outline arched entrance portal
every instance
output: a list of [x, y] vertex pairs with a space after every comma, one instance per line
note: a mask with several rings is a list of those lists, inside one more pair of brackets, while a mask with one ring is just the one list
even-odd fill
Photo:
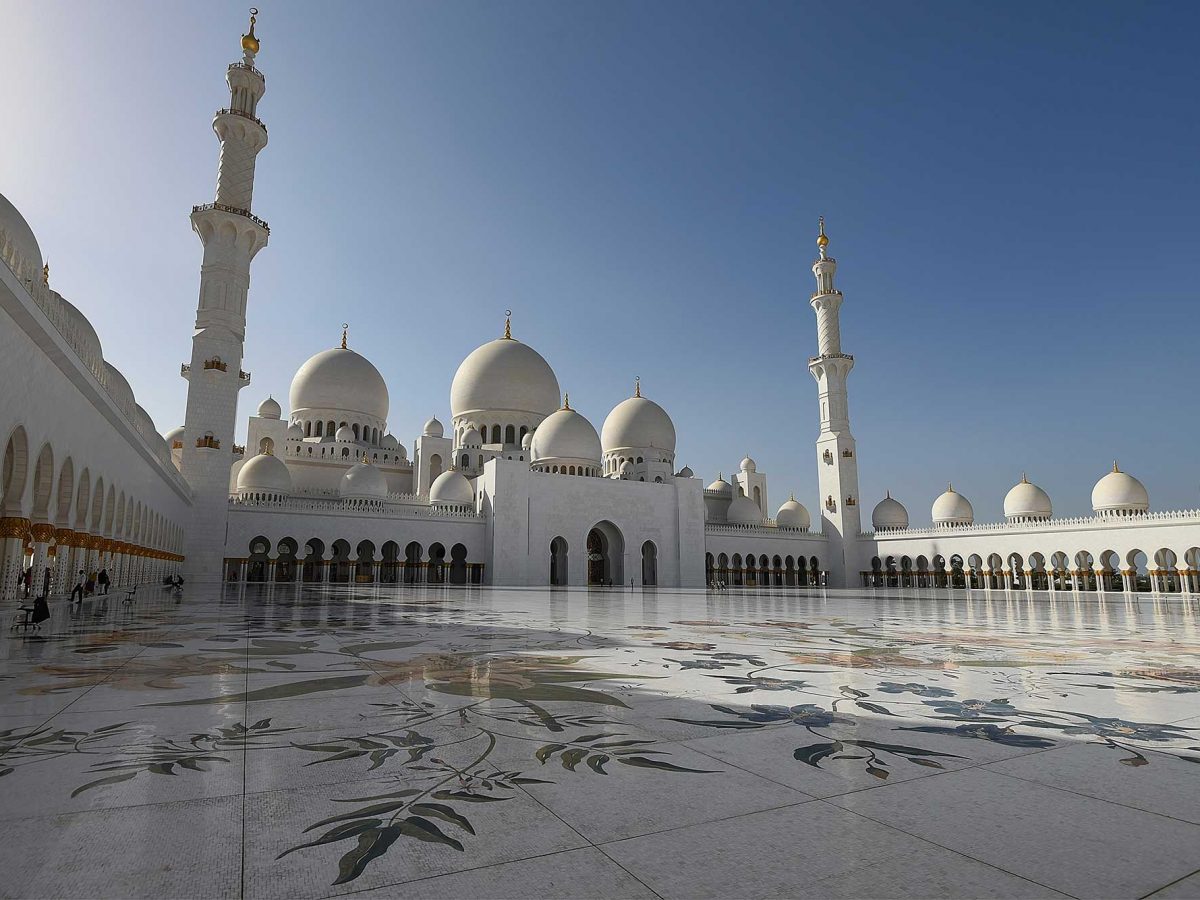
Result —
[[550, 584], [554, 586], [565, 586], [568, 582], [567, 556], [568, 550], [566, 541], [560, 536], [555, 538], [550, 545]]
[[655, 586], [657, 583], [657, 554], [656, 547], [652, 541], [646, 541], [642, 547], [642, 584], [645, 586]]
[[589, 531], [587, 539], [588, 585], [620, 585], [624, 583], [623, 570], [624, 545], [621, 533], [611, 522], [606, 521], [597, 524]]

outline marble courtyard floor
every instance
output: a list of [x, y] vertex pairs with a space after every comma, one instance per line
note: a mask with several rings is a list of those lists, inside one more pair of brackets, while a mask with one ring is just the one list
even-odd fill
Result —
[[531, 589], [278, 587], [227, 594], [149, 592], [135, 604], [91, 598], [75, 613], [60, 601], [41, 636], [5, 633], [0, 646], [0, 897], [315, 897], [346, 894], [415, 897], [1200, 897], [1200, 608], [1188, 602], [991, 594], [990, 599], [852, 592], [555, 591]]

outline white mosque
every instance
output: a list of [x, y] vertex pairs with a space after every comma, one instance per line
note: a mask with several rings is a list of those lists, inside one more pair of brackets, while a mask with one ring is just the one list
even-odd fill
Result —
[[69, 590], [73, 571], [106, 566], [123, 582], [181, 571], [190, 578], [244, 582], [425, 583], [513, 585], [804, 588], [816, 586], [956, 588], [981, 591], [1200, 592], [1200, 511], [1153, 512], [1144, 485], [1115, 465], [1093, 488], [1093, 516], [1055, 519], [1049, 494], [1023, 476], [1004, 499], [1003, 520], [977, 525], [969, 499], [951, 487], [932, 502], [930, 525], [912, 527], [906, 507], [890, 494], [875, 504], [868, 529], [860, 521], [857, 448], [851, 433], [847, 381], [855, 360], [841, 348], [841, 300], [822, 220], [814, 265], [817, 353], [808, 361], [818, 392], [816, 520], [794, 496], [772, 510], [765, 474], [747, 457], [727, 481], [721, 474], [707, 486], [677, 460], [677, 433], [666, 408], [635, 385], [596, 428], [563, 394], [550, 362], [512, 334], [511, 323], [465, 358], [451, 380], [449, 428], [433, 416], [410, 444], [388, 431], [390, 390], [374, 364], [349, 347], [349, 333], [299, 366], [288, 393], [288, 409], [269, 396], [249, 419], [246, 447], [233, 445], [238, 396], [252, 378], [242, 367], [251, 262], [268, 241], [268, 225], [251, 212], [256, 158], [268, 141], [257, 107], [265, 89], [252, 18], [241, 60], [227, 67], [229, 102], [212, 120], [221, 147], [216, 197], [190, 213], [204, 252], [191, 359], [181, 367], [189, 389], [182, 425], [161, 436], [118, 369], [105, 358], [96, 331], [69, 301], [53, 290], [37, 239], [23, 216], [0, 195], [0, 373], [5, 384], [36, 387], [0, 393], [0, 438], [6, 439], [0, 500], [0, 576], [6, 592], [23, 568], [50, 569], [56, 590]]

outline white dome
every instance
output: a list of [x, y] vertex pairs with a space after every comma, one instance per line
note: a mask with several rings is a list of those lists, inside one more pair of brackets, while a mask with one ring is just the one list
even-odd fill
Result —
[[544, 358], [529, 346], [511, 338], [502, 338], [484, 344], [470, 353], [456, 371], [451, 388], [451, 413], [454, 418], [478, 412], [509, 411], [547, 416], [558, 407], [560, 395], [558, 382], [553, 371]]
[[18, 261], [25, 271], [16, 273], [30, 279], [39, 277], [43, 262], [41, 251], [33, 231], [25, 219], [10, 201], [0, 193], [0, 255], [6, 260]]
[[811, 518], [806, 508], [792, 497], [781, 505], [776, 515], [776, 524], [780, 527], [802, 529], [808, 529], [811, 525]]
[[174, 449], [174, 444], [177, 442], [182, 443], [184, 436], [184, 426], [181, 425], [168, 431], [164, 436], [164, 440], [170, 448]]
[[877, 504], [872, 513], [872, 526], [876, 531], [893, 530], [901, 530], [909, 528], [909, 517], [906, 509], [903, 504], [891, 497], [889, 491], [884, 499]]
[[482, 437], [479, 431], [474, 427], [470, 427], [465, 433], [462, 438], [461, 446], [473, 448], [477, 448], [482, 446]]
[[269, 454], [259, 454], [246, 461], [240, 468], [237, 479], [237, 490], [238, 494], [253, 493], [290, 494], [293, 488], [291, 475], [285, 463], [279, 458]]
[[94, 372], [98, 372], [103, 356], [102, 347], [97, 333], [88, 319], [71, 303], [60, 295], [57, 295], [68, 320], [68, 341], [75, 350], [80, 359]]
[[727, 514], [727, 519], [730, 524], [753, 525], [759, 525], [763, 523], [763, 515], [757, 504], [745, 495], [738, 495], [731, 501]]
[[349, 425], [343, 425], [337, 429], [335, 436], [335, 441], [340, 442], [348, 442], [353, 443], [358, 441], [351, 426]]
[[932, 517], [935, 525], [968, 525], [973, 523], [973, 509], [969, 501], [962, 494], [956, 493], [950, 485], [947, 491], [940, 495], [935, 501], [932, 508]]
[[281, 405], [270, 396], [260, 403], [257, 413], [259, 417], [271, 419], [280, 419], [282, 412]]
[[718, 479], [708, 485], [706, 490], [713, 491], [719, 491], [727, 496], [732, 497], [733, 492], [732, 485], [724, 480], [722, 475]]
[[292, 423], [287, 430], [287, 439], [302, 440], [304, 437], [304, 428], [298, 423]]
[[423, 428], [423, 436], [439, 438], [444, 437], [444, 428], [442, 424], [436, 417], [431, 417], [425, 424]]
[[1113, 470], [1097, 482], [1092, 492], [1092, 506], [1095, 513], [1130, 514], [1145, 512], [1149, 509], [1148, 493], [1142, 483], [1132, 476], [1121, 471], [1114, 462]]
[[747, 473], [752, 473], [756, 472], [756, 462], [751, 458], [747, 456], [740, 462], [740, 471]]
[[1052, 503], [1046, 492], [1036, 485], [1029, 483], [1024, 474], [1020, 482], [1010, 489], [1004, 500], [1004, 515], [1009, 520], [1031, 519], [1049, 519], [1052, 515]]
[[528, 432], [522, 437], [521, 444], [521, 448], [527, 450], [531, 449], [534, 432]]
[[388, 433], [381, 439], [381, 447], [386, 450], [396, 450], [399, 446], [398, 439], [390, 433]]
[[688, 479], [695, 477], [695, 473], [690, 467], [685, 465], [683, 468], [676, 473], [676, 477]]
[[627, 478], [631, 477], [634, 471], [634, 465], [629, 461], [627, 460], [621, 464], [619, 470], [619, 474], [621, 478]]
[[339, 495], [346, 498], [371, 498], [378, 499], [385, 498], [388, 493], [388, 487], [385, 475], [377, 468], [368, 461], [364, 459], [352, 466], [342, 477], [339, 488]]
[[674, 453], [676, 445], [676, 434], [672, 421], [664, 409], [655, 402], [640, 396], [635, 396], [622, 401], [609, 413], [602, 427], [601, 440], [603, 451], [608, 452], [627, 448], [638, 449], [658, 449]]
[[430, 503], [434, 505], [474, 505], [474, 491], [468, 479], [459, 472], [454, 470], [447, 470], [439, 475], [431, 485], [429, 495]]
[[320, 352], [305, 362], [296, 373], [291, 385], [289, 399], [292, 414], [308, 409], [333, 410], [350, 413], [358, 413], [386, 421], [389, 409], [389, 396], [386, 384], [377, 369], [364, 357], [349, 349], [335, 348]]
[[106, 385], [108, 392], [120, 409], [133, 421], [136, 402], [132, 388], [122, 374], [110, 363], [105, 360], [103, 364], [106, 378]]
[[563, 407], [549, 416], [536, 428], [531, 443], [531, 462], [554, 459], [579, 460], [600, 465], [601, 453], [600, 440], [595, 429], [588, 420], [573, 409]]

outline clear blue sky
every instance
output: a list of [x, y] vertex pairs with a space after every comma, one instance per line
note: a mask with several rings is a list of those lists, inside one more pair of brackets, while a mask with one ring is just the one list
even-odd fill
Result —
[[[816, 215], [825, 214], [839, 268], [844, 349], [858, 357], [850, 388], [865, 513], [889, 486], [920, 523], [948, 479], [974, 502], [978, 520], [999, 518], [1001, 497], [1023, 470], [1049, 491], [1060, 514], [1085, 513], [1091, 486], [1115, 458], [1146, 482], [1156, 509], [1200, 503], [1195, 393], [1200, 119], [1195, 113], [1197, 3], [367, 2], [259, 1], [269, 146], [260, 156], [254, 209], [273, 225], [270, 245], [254, 263], [245, 365], [255, 376], [242, 398], [239, 428], [267, 392], [284, 399], [295, 368], [351, 325], [351, 345], [377, 364], [392, 389], [391, 429], [407, 444], [432, 413], [447, 421], [450, 377], [471, 348], [500, 334], [505, 307], [514, 309], [514, 334], [546, 355], [575, 406], [598, 426], [640, 374], [646, 392], [671, 412], [679, 433], [678, 460], [709, 480], [750, 452], [769, 477], [773, 504], [791, 492], [815, 509], [816, 397], [805, 361], [815, 348], [811, 266]], [[212, 200], [218, 147], [208, 123], [225, 99], [224, 66], [238, 57], [247, 8], [239, 3], [103, 3], [0, 0], [7, 134], [0, 146], [0, 190], [27, 214], [52, 265], [52, 284], [87, 313], [161, 431], [180, 423], [201, 250], [186, 220], [191, 204]]]

